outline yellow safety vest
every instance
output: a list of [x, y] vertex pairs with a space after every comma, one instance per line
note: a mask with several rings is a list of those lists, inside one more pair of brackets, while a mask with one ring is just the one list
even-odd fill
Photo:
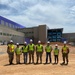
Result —
[[21, 52], [20, 48], [16, 48], [16, 54], [21, 54]]
[[46, 48], [46, 52], [51, 52], [52, 47], [50, 46], [46, 46], [45, 50]]
[[23, 46], [23, 48], [22, 52], [28, 52], [28, 46]]
[[42, 48], [44, 46], [40, 45], [36, 45], [37, 49], [37, 52], [42, 52], [43, 51]]
[[63, 53], [67, 53], [67, 51], [68, 47], [63, 47], [62, 50], [63, 48]]
[[34, 44], [30, 44], [28, 45], [29, 47], [29, 51], [34, 51]]
[[10, 52], [14, 52], [14, 50], [15, 46], [12, 44], [10, 44], [8, 45], [9, 49]]
[[56, 48], [54, 50], [54, 55], [58, 55], [59, 54], [59, 50], [60, 49]]

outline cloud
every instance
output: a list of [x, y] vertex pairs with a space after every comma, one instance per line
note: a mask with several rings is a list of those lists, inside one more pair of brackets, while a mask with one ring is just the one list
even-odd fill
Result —
[[62, 28], [62, 27], [64, 28], [64, 32], [74, 32], [74, 29], [70, 29], [72, 28], [73, 25], [74, 27], [75, 21], [74, 22], [75, 16], [75, 7], [74, 3], [75, 5], [75, 0], [14, 0], [16, 1], [12, 0], [0, 0], [1, 1], [0, 4], [0, 14], [5, 17], [19, 23], [28, 27], [32, 26], [36, 26], [41, 24], [45, 24], [49, 26], [51, 28]]

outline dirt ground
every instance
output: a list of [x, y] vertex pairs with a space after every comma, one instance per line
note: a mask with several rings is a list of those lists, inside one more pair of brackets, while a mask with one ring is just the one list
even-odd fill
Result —
[[[16, 60], [15, 62], [16, 57], [14, 57], [14, 62], [13, 60], [14, 65], [7, 65], [9, 64], [8, 59], [8, 54], [6, 52], [6, 46], [0, 46], [0, 53], [4, 53], [6, 54], [1, 54], [0, 57], [0, 75], [75, 75], [75, 47], [69, 46], [70, 50], [69, 59], [69, 65], [67, 66], [61, 66], [60, 63], [62, 62], [61, 47], [62, 47], [60, 44], [59, 49], [60, 49], [59, 62], [57, 65], [47, 64], [48, 65], [42, 64], [35, 65], [33, 64], [26, 64], [28, 65], [22, 64], [16, 65]], [[45, 63], [45, 56], [46, 58], [45, 53], [44, 51], [43, 58], [43, 63]], [[54, 58], [53, 53], [52, 51], [52, 64], [54, 62]], [[23, 63], [23, 57], [21, 54], [21, 63]], [[54, 48], [54, 44], [52, 44], [53, 49]], [[36, 54], [35, 56], [35, 63], [36, 61]]]

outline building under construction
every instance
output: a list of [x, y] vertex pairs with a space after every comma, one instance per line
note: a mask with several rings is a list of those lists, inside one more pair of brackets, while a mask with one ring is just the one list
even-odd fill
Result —
[[11, 38], [14, 42], [15, 43], [19, 42], [20, 43], [22, 44], [25, 38], [25, 37], [24, 33], [20, 32], [15, 29], [20, 28], [21, 28], [25, 27], [12, 21], [1, 16], [0, 17], [0, 43], [4, 43], [2, 44], [8, 43]]
[[21, 44], [23, 44], [24, 41], [28, 41], [26, 42], [29, 43], [29, 40], [32, 39], [34, 40], [32, 41], [36, 44], [38, 40], [41, 40], [42, 43], [46, 43], [47, 41], [54, 42], [61, 42], [65, 40], [70, 41], [72, 40], [73, 42], [75, 38], [74, 34], [75, 34], [75, 33], [65, 33], [63, 35], [63, 28], [49, 29], [50, 28], [46, 25], [39, 25], [34, 27], [30, 27], [28, 28], [25, 26], [19, 24], [8, 19], [1, 16], [0, 17], [0, 43], [3, 42], [1, 43], [10, 42], [8, 41], [12, 39], [14, 42], [14, 43], [18, 43], [17, 42]]

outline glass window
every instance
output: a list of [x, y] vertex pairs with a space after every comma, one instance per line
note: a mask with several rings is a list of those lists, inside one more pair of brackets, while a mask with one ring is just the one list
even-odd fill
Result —
[[13, 28], [12, 27], [12, 26], [9, 22], [9, 27]]
[[1, 24], [4, 25], [4, 21], [2, 20], [1, 19]]
[[2, 34], [6, 36], [6, 33], [4, 33]]
[[17, 25], [16, 28], [18, 28]]
[[6, 22], [6, 26], [8, 26], [8, 22]]
[[10, 36], [12, 35], [10, 34], [9, 34]]
[[35, 32], [30, 32], [33, 34]]
[[11, 36], [8, 34], [7, 32], [7, 36]]
[[13, 26], [12, 24], [13, 28], [15, 28], [14, 24]]
[[0, 32], [0, 35], [2, 35], [2, 32]]

